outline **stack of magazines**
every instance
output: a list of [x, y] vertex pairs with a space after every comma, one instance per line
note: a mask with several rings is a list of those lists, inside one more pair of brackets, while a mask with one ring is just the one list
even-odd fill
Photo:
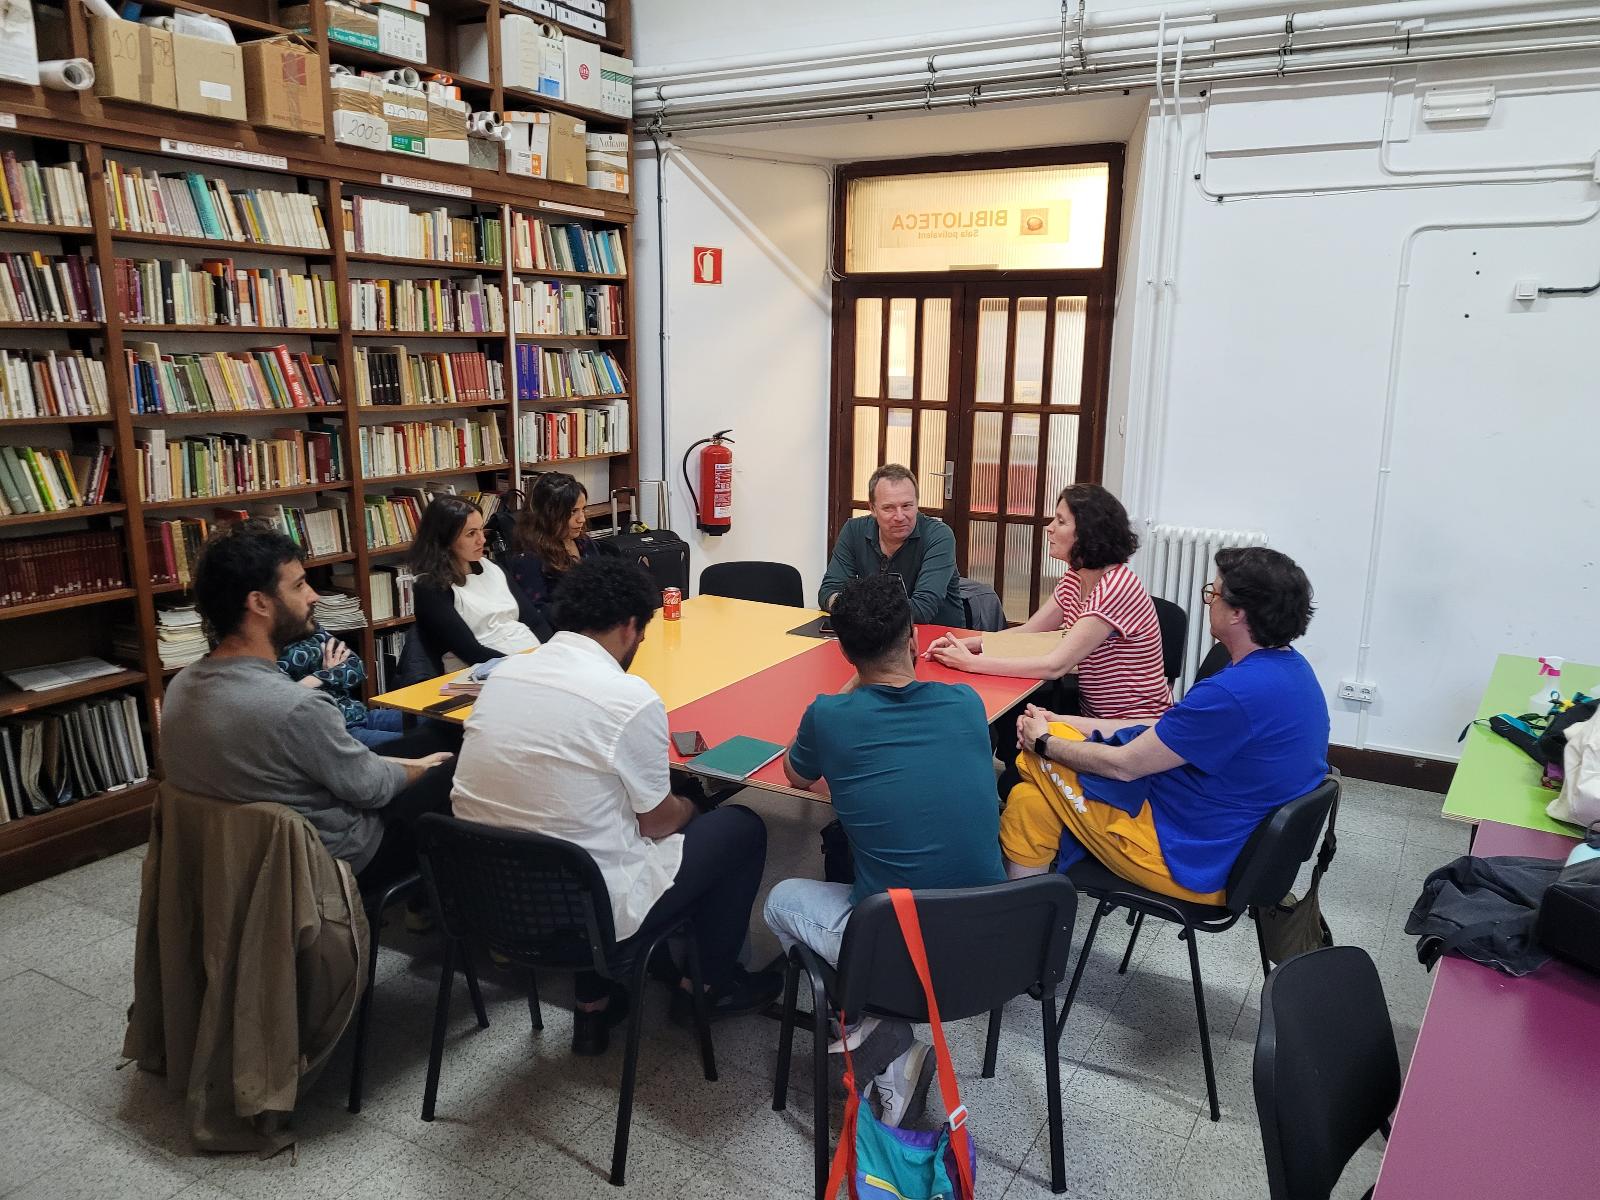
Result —
[[341, 631], [365, 627], [368, 622], [356, 596], [340, 592], [320, 593], [313, 610], [314, 619], [325, 629]]
[[475, 697], [480, 694], [485, 683], [495, 668], [501, 663], [505, 661], [504, 657], [497, 657], [477, 664], [448, 681], [441, 689], [441, 694], [447, 696]]

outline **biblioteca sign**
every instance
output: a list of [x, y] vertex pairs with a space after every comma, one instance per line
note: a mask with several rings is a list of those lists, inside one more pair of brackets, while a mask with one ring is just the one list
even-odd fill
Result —
[[845, 270], [853, 272], [906, 272], [976, 269], [1066, 269], [1099, 267], [1102, 259], [1109, 174], [1105, 164], [1054, 166], [864, 178], [849, 183]]

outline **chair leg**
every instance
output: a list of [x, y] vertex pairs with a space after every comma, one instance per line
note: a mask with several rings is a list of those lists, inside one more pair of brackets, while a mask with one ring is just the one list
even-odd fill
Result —
[[543, 1031], [544, 1024], [537, 986], [536, 973], [530, 968], [528, 972], [527, 993], [527, 999], [532, 1027], [535, 1032]]
[[443, 1047], [453, 980], [456, 950], [455, 940], [446, 936], [431, 1042], [422, 1113], [422, 1120], [431, 1122], [434, 1118], [436, 1099], [441, 1070]]
[[1003, 1007], [997, 1007], [990, 1012], [982, 1072], [982, 1078], [994, 1078], [999, 1038], [1003, 1020]]
[[1054, 1046], [1056, 1023], [1053, 994], [1047, 990], [1041, 995], [1043, 1036], [1042, 1040], [1046, 1074], [1048, 1131], [1050, 1139], [1051, 1192], [1058, 1194], [1065, 1192], [1064, 1138], [1061, 1100], [1059, 1055]]
[[470, 947], [463, 946], [463, 970], [479, 1028], [486, 1028], [489, 1022], [472, 958]]
[[[1132, 922], [1132, 930], [1125, 951], [1118, 969], [1119, 974], [1126, 974], [1137, 939], [1142, 929], [1144, 913], [1140, 911]], [[1135, 915], [1130, 911], [1130, 916]]]
[[1064, 1031], [1100, 922], [1116, 906], [1102, 899], [1097, 905], [1069, 986], [1069, 990], [1061, 1011], [1057, 1028], [1057, 1041], [1059, 1046], [1060, 1036]]
[[[702, 1059], [704, 1078], [709, 1081], [716, 1081], [718, 1077], [709, 1019], [709, 1005], [703, 982], [700, 953], [697, 937], [692, 930], [686, 940], [686, 951], [692, 995], [692, 1011]], [[644, 976], [640, 975], [640, 986], [642, 990]]]
[[772, 1105], [774, 1111], [785, 1111], [786, 1105], [796, 1013], [799, 972], [799, 963], [791, 957], [786, 961], [784, 990]]
[[369, 938], [369, 955], [366, 985], [358, 1008], [353, 1059], [347, 1110], [353, 1114], [361, 1112], [366, 1054], [379, 945], [379, 926], [382, 911], [368, 911]]
[[1272, 969], [1265, 940], [1264, 929], [1260, 916], [1259, 909], [1252, 907], [1249, 912], [1255, 931], [1263, 972], [1263, 978], [1270, 974]]
[[625, 1186], [625, 1173], [642, 1025], [642, 996], [649, 954], [647, 950], [636, 957], [630, 982], [631, 1002], [615, 1133], [610, 1183], [618, 1187]]
[[829, 1123], [827, 1054], [828, 1038], [828, 1004], [824, 982], [820, 974], [808, 970], [813, 991], [813, 1107], [814, 1190], [816, 1200], [829, 1200], [824, 1196], [829, 1170]]
[[1208, 1097], [1210, 1118], [1214, 1123], [1220, 1120], [1212, 1053], [1195, 933], [1192, 927], [1186, 927], [1179, 937], [1187, 940]]

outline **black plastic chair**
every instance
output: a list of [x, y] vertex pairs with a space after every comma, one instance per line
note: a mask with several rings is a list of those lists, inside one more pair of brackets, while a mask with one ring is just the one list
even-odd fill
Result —
[[[1211, 1120], [1220, 1120], [1214, 1070], [1195, 934], [1224, 932], [1233, 927], [1246, 912], [1256, 921], [1257, 910], [1279, 904], [1291, 889], [1300, 866], [1312, 857], [1321, 830], [1340, 791], [1338, 777], [1330, 775], [1310, 793], [1284, 804], [1259, 825], [1244, 846], [1228, 877], [1223, 905], [1200, 904], [1152, 892], [1118, 876], [1096, 860], [1086, 859], [1066, 871], [1078, 890], [1098, 900], [1073, 976], [1059, 1024], [1063, 1031], [1102, 918], [1120, 908], [1127, 909], [1134, 924], [1118, 972], [1125, 973], [1146, 915], [1182, 925], [1180, 939], [1187, 942]], [[1265, 976], [1272, 971], [1258, 920], [1255, 932]]]
[[1377, 1131], [1389, 1137], [1390, 1117], [1400, 1098], [1401, 1074], [1393, 1030], [1378, 972], [1367, 952], [1357, 947], [1327, 947], [1289, 958], [1268, 976], [1263, 989], [1253, 1071], [1255, 1098], [1262, 1135], [1271, 1200], [1327, 1200], [1353, 1154]]
[[1188, 615], [1177, 603], [1158, 597], [1152, 597], [1158, 619], [1162, 648], [1163, 670], [1170, 686], [1181, 674], [1188, 626]]
[[[914, 895], [942, 1021], [947, 1023], [988, 1012], [990, 1019], [982, 1076], [993, 1077], [1004, 1003], [1024, 992], [1039, 998], [1042, 1010], [1053, 1192], [1065, 1191], [1064, 1153], [1058, 1059], [1051, 1051], [1057, 1032], [1054, 993], [1066, 970], [1077, 906], [1077, 892], [1063, 876], [1052, 874], [982, 888], [918, 891]], [[827, 1071], [828, 1013], [841, 1009], [853, 1019], [872, 1014], [917, 1022], [927, 1021], [925, 997], [888, 896], [880, 892], [856, 906], [846, 927], [837, 971], [801, 943], [792, 948], [787, 965], [773, 1102], [776, 1112], [786, 1107], [799, 975], [802, 968], [811, 980], [813, 1008], [814, 1146], [815, 1192], [822, 1200], [829, 1168], [828, 1076]]]
[[[370, 942], [365, 987], [360, 1001], [355, 1028], [355, 1041], [347, 1110], [353, 1114], [361, 1112], [368, 1036], [375, 985], [380, 931], [384, 915], [393, 905], [408, 897], [424, 883], [420, 871], [412, 873], [385, 886], [363, 893], [362, 899], [368, 922]], [[487, 1016], [476, 974], [469, 959], [463, 965], [471, 998], [480, 1027], [488, 1026]]]
[[712, 595], [793, 607], [805, 607], [801, 575], [797, 569], [785, 563], [758, 561], [734, 561], [712, 564], [704, 569], [700, 577], [699, 590], [701, 595]]
[[1201, 661], [1195, 673], [1194, 682], [1198, 682], [1217, 673], [1230, 664], [1230, 655], [1226, 647], [1219, 642], [1214, 642], [1210, 649]]
[[623, 1187], [642, 1022], [642, 992], [649, 955], [668, 937], [682, 935], [686, 944], [695, 1022], [706, 1080], [715, 1080], [717, 1075], [696, 939], [688, 921], [663, 931], [646, 944], [636, 938], [617, 943], [607, 885], [592, 857], [577, 845], [531, 832], [504, 830], [430, 813], [418, 820], [417, 833], [422, 869], [446, 938], [421, 1119], [433, 1121], [455, 963], [470, 960], [474, 949], [489, 947], [529, 969], [528, 1002], [533, 1030], [543, 1029], [534, 970], [593, 971], [613, 981], [626, 981], [631, 1000], [610, 1182]]

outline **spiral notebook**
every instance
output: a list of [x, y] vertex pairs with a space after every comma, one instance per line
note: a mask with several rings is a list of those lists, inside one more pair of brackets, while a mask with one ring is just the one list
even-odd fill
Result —
[[688, 762], [688, 766], [699, 773], [741, 783], [783, 754], [786, 746], [742, 735], [737, 735], [704, 752]]

